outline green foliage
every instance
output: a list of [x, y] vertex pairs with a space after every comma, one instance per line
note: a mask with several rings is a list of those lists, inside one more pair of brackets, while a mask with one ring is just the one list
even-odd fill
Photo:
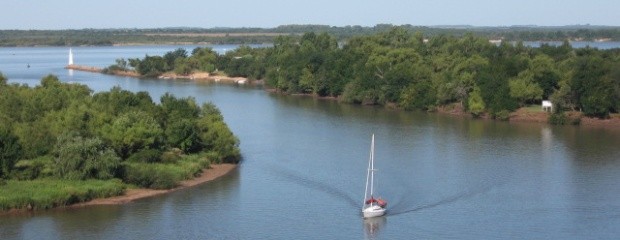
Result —
[[133, 68], [134, 67], [139, 74], [146, 77], [155, 77], [171, 69], [166, 60], [166, 59], [160, 56], [147, 56], [142, 60], [135, 59], [130, 61]]
[[207, 152], [212, 151], [218, 153], [219, 157], [215, 161], [218, 163], [223, 162], [234, 163], [238, 162], [240, 158], [239, 141], [232, 133], [227, 126], [221, 119], [221, 117], [213, 117], [209, 115], [206, 115], [197, 120], [197, 128], [199, 129], [201, 142]]
[[117, 172], [117, 170], [120, 165], [120, 159], [111, 149], [107, 148], [101, 140], [97, 138], [84, 138], [78, 135], [72, 134], [64, 134], [59, 137], [54, 152], [56, 157], [54, 163], [55, 168], [54, 170], [56, 175], [61, 178], [71, 180], [82, 180], [94, 178], [103, 180], [112, 178]]
[[166, 53], [163, 57], [166, 63], [167, 68], [162, 70], [167, 71], [174, 69], [175, 63], [178, 60], [186, 59], [188, 56], [188, 54], [186, 50], [182, 48], [178, 48], [178, 49]]
[[0, 74], [0, 86], [6, 85], [7, 83], [7, 79], [2, 73], [1, 71]]
[[548, 123], [552, 124], [553, 125], [564, 125], [568, 123], [568, 118], [566, 114], [564, 113], [554, 113], [548, 116]]
[[182, 120], [170, 122], [167, 126], [165, 133], [166, 139], [169, 145], [179, 147], [183, 152], [190, 153], [194, 153], [200, 151], [202, 148], [200, 138], [198, 135], [199, 131], [192, 120], [186, 119], [182, 119]]
[[201, 173], [203, 169], [208, 167], [210, 163], [209, 159], [201, 155], [195, 155], [181, 158], [177, 164], [151, 163], [139, 163], [133, 162], [129, 163], [125, 163], [125, 175], [123, 179], [126, 182], [142, 187], [156, 189], [169, 189], [178, 185], [180, 181], [192, 178], [197, 176]]
[[619, 74], [613, 74], [618, 71], [612, 71], [613, 66], [619, 66], [618, 62], [613, 62], [605, 59], [598, 50], [586, 48], [577, 52], [578, 56], [576, 60], [574, 72], [571, 83], [571, 87], [584, 113], [589, 116], [595, 116], [601, 118], [608, 118], [611, 111], [618, 111], [617, 107], [617, 103], [620, 99], [620, 95], [618, 91], [620, 80]]
[[[326, 34], [307, 33], [298, 38], [280, 36], [275, 39], [273, 48], [264, 48], [250, 54], [251, 50], [244, 48], [235, 53], [236, 60], [244, 61], [248, 57], [256, 57], [260, 51], [267, 84], [282, 93], [307, 93], [322, 96], [336, 96], [346, 103], [386, 105], [396, 103], [404, 109], [431, 109], [438, 105], [458, 103], [466, 107], [472, 99], [474, 116], [486, 110], [493, 115], [505, 111], [513, 111], [521, 105], [538, 103], [543, 99], [554, 98], [562, 108], [578, 108], [590, 115], [606, 116], [611, 112], [617, 112], [620, 105], [620, 70], [615, 74], [612, 66], [617, 65], [619, 52], [592, 50], [573, 50], [567, 42], [558, 47], [545, 45], [539, 49], [526, 47], [520, 41], [516, 44], [504, 43], [497, 45], [489, 43], [488, 39], [469, 34], [459, 37], [440, 35], [430, 36], [428, 42], [424, 42], [425, 36], [422, 32], [410, 33], [405, 27], [381, 26], [382, 32], [372, 35], [352, 37], [340, 47], [334, 47], [334, 37]], [[224, 57], [219, 60], [221, 69], [230, 69], [242, 76], [248, 72], [239, 68], [230, 58]], [[593, 56], [600, 58], [599, 64], [584, 64]], [[475, 87], [479, 88], [478, 96], [471, 97]]]
[[[395, 26], [390, 24], [378, 24], [374, 26], [352, 26], [304, 25], [294, 24], [278, 26], [273, 28], [172, 28], [148, 29], [91, 29], [69, 30], [0, 30], [0, 46], [92, 46], [110, 46], [116, 44], [140, 44], [183, 43], [202, 44], [206, 42], [216, 44], [258, 44], [272, 42], [279, 36], [295, 36], [298, 40], [300, 35], [307, 32], [328, 33], [336, 38], [340, 43], [357, 36], [371, 35], [388, 31]], [[454, 28], [404, 25], [398, 27], [411, 32], [420, 32], [427, 36], [438, 36], [445, 35], [453, 37], [459, 37], [471, 32], [479, 37], [502, 39], [506, 42], [519, 41], [562, 41], [578, 39], [589, 41], [602, 38], [610, 38], [614, 41], [620, 40], [620, 28], [608, 26], [588, 26], [532, 27], [517, 26], [511, 27], [474, 27], [468, 28], [458, 27]], [[546, 54], [558, 52], [559, 56], [563, 51], [545, 51]]]
[[498, 112], [497, 111], [494, 115], [494, 118], [501, 121], [508, 121], [510, 117], [510, 112], [506, 110], [502, 110]]
[[[146, 92], [133, 93], [116, 87], [107, 92], [101, 92], [91, 95], [92, 91], [83, 85], [64, 83], [54, 76], [45, 76], [38, 87], [32, 88], [16, 84], [6, 85], [4, 81], [0, 85], [0, 140], [0, 178], [26, 180], [36, 180], [42, 178], [55, 178], [75, 181], [93, 179], [109, 179], [115, 177], [132, 178], [131, 173], [148, 175], [160, 171], [165, 177], [153, 183], [156, 187], [173, 186], [180, 179], [185, 179], [207, 166], [209, 161], [220, 162], [224, 161], [235, 162], [240, 158], [237, 139], [227, 127], [219, 110], [211, 103], [204, 103], [201, 108], [193, 98], [177, 98], [170, 94], [164, 94], [159, 105], [155, 104]], [[122, 164], [122, 159], [126, 159], [126, 164], [165, 164], [166, 167], [149, 167], [148, 174]], [[209, 156], [208, 161], [189, 161], [192, 155]]]
[[4, 186], [0, 187], [0, 210], [19, 209], [47, 209], [60, 206], [65, 206], [76, 203], [88, 201], [97, 198], [102, 198], [120, 195], [125, 191], [126, 187], [119, 179], [105, 180], [90, 180], [82, 181], [47, 179], [35, 179], [37, 180], [22, 181], [8, 180]]
[[157, 147], [158, 144], [162, 135], [163, 130], [154, 118], [146, 112], [140, 111], [129, 111], [131, 112], [124, 113], [115, 118], [111, 124], [102, 127], [99, 134], [113, 147], [117, 154], [123, 158], [127, 158], [131, 154], [146, 148]]
[[21, 208], [47, 208], [80, 202], [99, 197], [106, 197], [121, 194], [125, 186], [120, 180], [102, 181], [117, 178], [142, 186], [157, 188], [169, 188], [177, 185], [179, 181], [196, 176], [212, 162], [235, 162], [239, 160], [238, 140], [227, 127], [219, 110], [211, 103], [206, 103], [199, 107], [193, 98], [177, 98], [170, 94], [162, 96], [160, 105], [155, 104], [146, 92], [133, 93], [116, 87], [107, 92], [101, 92], [91, 95], [92, 91], [83, 85], [64, 83], [54, 76], [46, 76], [41, 81], [41, 85], [33, 88], [15, 84], [7, 85], [4, 77], [0, 75], [0, 130], [0, 185], [0, 209]]
[[13, 134], [7, 126], [0, 126], [0, 178], [6, 178], [12, 170], [16, 162], [21, 156], [21, 146], [19, 142], [17, 137]]
[[478, 87], [474, 87], [474, 89], [470, 95], [469, 96], [468, 103], [468, 107], [470, 112], [473, 116], [478, 117], [483, 113], [485, 109], [485, 105], [483, 100], [480, 94], [480, 90]]
[[32, 180], [38, 178], [50, 177], [54, 175], [54, 158], [51, 156], [43, 156], [33, 159], [24, 159], [19, 161], [15, 164], [13, 173], [11, 178], [19, 180]]
[[216, 67], [215, 68], [216, 61], [218, 56], [217, 53], [210, 48], [202, 48], [198, 47], [193, 50], [190, 58], [191, 66], [198, 70], [207, 72], [212, 73], [215, 71]]
[[118, 71], [127, 71], [131, 70], [129, 68], [130, 66], [128, 61], [123, 58], [120, 58], [115, 60], [115, 64], [111, 65], [106, 68], [103, 69], [102, 72], [108, 74], [112, 74]]
[[162, 152], [158, 150], [154, 149], [145, 149], [131, 155], [130, 157], [125, 160], [128, 162], [133, 162], [150, 163], [154, 163], [161, 162], [162, 160]]
[[522, 72], [515, 78], [509, 81], [510, 92], [510, 96], [518, 99], [524, 105], [527, 103], [532, 103], [532, 102], [541, 100], [543, 93], [543, 89], [534, 81], [532, 72]]
[[548, 122], [553, 125], [564, 125], [568, 124], [573, 125], [579, 125], [581, 122], [581, 118], [577, 116], [578, 117], [572, 117], [567, 114], [563, 112], [557, 112], [559, 113], [554, 113], [550, 115], [549, 114]]
[[162, 189], [169, 189], [177, 186], [178, 182], [184, 179], [185, 176], [181, 169], [175, 165], [139, 163], [126, 163], [124, 167], [125, 171], [125, 175], [123, 181], [143, 188]]

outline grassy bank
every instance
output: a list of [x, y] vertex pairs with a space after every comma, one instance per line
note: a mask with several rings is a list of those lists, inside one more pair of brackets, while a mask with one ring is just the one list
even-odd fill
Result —
[[120, 195], [125, 191], [127, 185], [118, 179], [106, 180], [94, 180], [76, 181], [52, 179], [38, 179], [29, 181], [7, 180], [1, 183], [0, 192], [0, 209], [4, 210], [15, 209], [47, 209], [55, 207], [65, 206], [98, 198], [102, 198]]
[[197, 177], [215, 161], [218, 157], [216, 153], [201, 153], [203, 154], [186, 155], [178, 157], [170, 157], [161, 162], [126, 162], [123, 167], [125, 173], [122, 179], [100, 180], [87, 180], [81, 181], [46, 178], [31, 180], [0, 180], [0, 210], [22, 209], [35, 210], [66, 206], [89, 201], [93, 199], [123, 195], [128, 186], [134, 186], [139, 188], [160, 189], [170, 189], [178, 186], [183, 181]]

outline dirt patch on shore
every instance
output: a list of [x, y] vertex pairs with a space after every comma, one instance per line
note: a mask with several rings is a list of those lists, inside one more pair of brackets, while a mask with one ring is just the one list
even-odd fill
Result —
[[540, 111], [541, 112], [536, 112], [530, 111], [526, 108], [521, 108], [516, 111], [510, 114], [510, 118], [509, 121], [514, 122], [530, 122], [547, 123], [548, 121], [549, 113]]
[[585, 126], [594, 127], [600, 127], [618, 130], [620, 131], [620, 114], [612, 114], [609, 119], [603, 119], [586, 117], [582, 117], [581, 120], [581, 125]]
[[171, 72], [162, 74], [159, 78], [162, 79], [186, 79], [200, 81], [205, 81], [222, 82], [226, 83], [247, 84], [245, 83], [253, 84], [262, 83], [262, 81], [251, 81], [247, 78], [241, 77], [231, 77], [220, 75], [215, 74], [211, 74], [207, 72], [198, 72], [192, 73], [188, 75], [182, 75]]

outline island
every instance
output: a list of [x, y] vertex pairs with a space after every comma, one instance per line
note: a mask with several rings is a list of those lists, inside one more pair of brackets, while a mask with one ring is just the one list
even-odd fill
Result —
[[227, 126], [218, 108], [211, 103], [198, 104], [193, 98], [178, 98], [168, 92], [160, 97], [160, 104], [156, 104], [147, 92], [134, 93], [116, 87], [106, 92], [94, 92], [85, 85], [61, 82], [56, 76], [50, 75], [43, 78], [39, 86], [33, 87], [16, 84], [8, 84], [6, 78], [0, 74], [0, 141], [0, 213], [19, 212], [53, 208], [79, 204], [122, 203], [209, 181], [222, 176], [233, 170], [241, 158], [238, 139]]

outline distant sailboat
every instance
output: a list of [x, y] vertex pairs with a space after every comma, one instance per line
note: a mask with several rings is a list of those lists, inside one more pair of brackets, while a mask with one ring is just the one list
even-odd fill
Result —
[[[387, 202], [380, 198], [374, 198], [374, 173], [376, 170], [374, 167], [374, 133], [372, 136], [371, 144], [370, 157], [368, 165], [367, 177], [366, 182], [366, 187], [364, 199], [364, 203], [362, 208], [363, 218], [369, 218], [381, 216], [385, 214]], [[370, 183], [370, 189], [368, 188]], [[370, 198], [367, 197], [370, 196]]]
[[73, 57], [72, 48], [70, 48], [69, 52], [69, 56], [68, 65], [70, 66], [74, 64]]

